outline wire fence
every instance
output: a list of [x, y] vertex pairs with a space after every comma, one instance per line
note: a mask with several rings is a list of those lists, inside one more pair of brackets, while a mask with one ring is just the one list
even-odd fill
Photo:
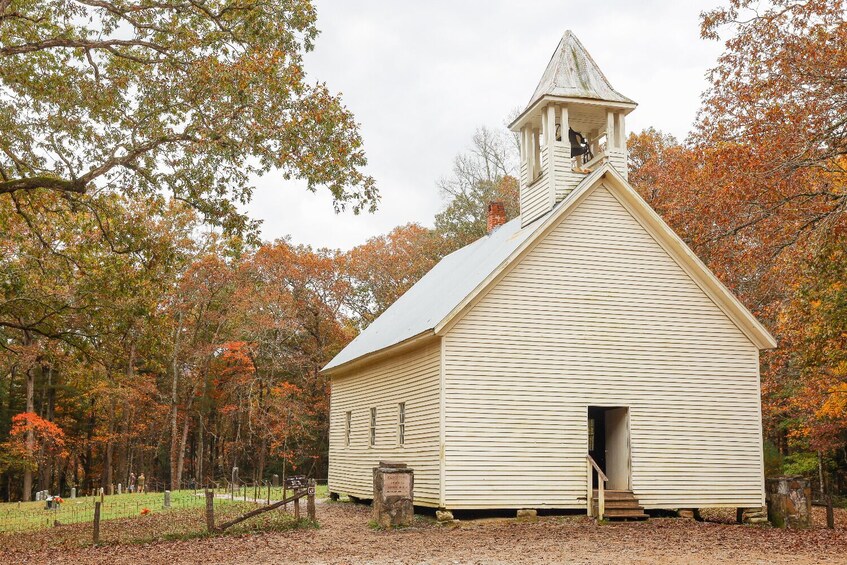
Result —
[[[183, 515], [194, 514], [200, 515], [206, 506], [205, 489], [198, 488], [178, 491], [88, 495], [80, 497], [37, 501], [0, 504], [0, 533], [27, 532], [73, 524], [90, 523], [94, 521], [95, 503], [100, 501], [100, 520], [107, 521], [166, 514], [175, 519]], [[223, 514], [230, 514], [237, 509], [242, 510], [273, 503], [281, 500], [292, 493], [292, 489], [282, 486], [273, 486], [269, 480], [257, 483], [223, 481], [211, 486], [215, 508], [224, 509]], [[325, 490], [325, 486], [319, 488], [319, 497]]]

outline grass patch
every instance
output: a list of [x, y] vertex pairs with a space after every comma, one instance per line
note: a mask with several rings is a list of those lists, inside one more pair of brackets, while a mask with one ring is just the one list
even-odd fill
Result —
[[[6, 533], [28, 532], [52, 528], [58, 524], [63, 525], [93, 523], [94, 503], [100, 497], [82, 497], [75, 499], [66, 498], [64, 503], [58, 509], [46, 510], [44, 502], [10, 503], [0, 503], [0, 536]], [[126, 494], [106, 496], [101, 507], [101, 522], [132, 518], [146, 519], [155, 514], [167, 514], [190, 509], [205, 509], [205, 498], [202, 490], [182, 490], [171, 492], [171, 508], [164, 508], [164, 493]], [[268, 496], [272, 501], [282, 499], [283, 491], [281, 487], [273, 488], [255, 489], [247, 487], [234, 493], [222, 490], [216, 490], [215, 508], [236, 504], [245, 504], [249, 504], [251, 509], [255, 507], [254, 496], [258, 502], [267, 502]], [[327, 496], [327, 485], [321, 485], [316, 488], [316, 498]]]
[[[317, 528], [318, 523], [308, 520], [295, 521], [292, 515], [279, 509], [272, 510], [249, 519], [222, 532], [211, 533], [206, 530], [205, 508], [172, 509], [167, 512], [152, 513], [138, 517], [117, 519], [101, 522], [100, 545], [143, 544], [164, 541], [186, 540], [216, 536], [243, 535], [272, 531], [279, 532], [302, 528]], [[57, 550], [83, 547], [92, 545], [92, 523], [77, 523], [0, 537], [0, 544], [7, 553], [21, 555], [46, 550]], [[218, 524], [257, 508], [253, 502], [229, 502], [215, 506], [215, 519]]]

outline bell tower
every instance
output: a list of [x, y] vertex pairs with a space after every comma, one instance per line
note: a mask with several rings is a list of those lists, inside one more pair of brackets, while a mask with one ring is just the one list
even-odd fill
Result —
[[569, 30], [564, 33], [527, 107], [508, 127], [518, 134], [521, 148], [520, 189], [520, 209], [522, 226], [529, 224], [550, 210], [581, 182], [587, 173], [606, 162], [614, 166], [621, 175], [627, 178], [627, 156], [624, 117], [636, 107], [635, 102], [614, 90], [605, 76], [574, 34]]

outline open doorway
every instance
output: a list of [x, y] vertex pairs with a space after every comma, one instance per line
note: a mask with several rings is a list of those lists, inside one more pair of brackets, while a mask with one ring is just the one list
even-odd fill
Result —
[[[605, 487], [610, 490], [631, 490], [630, 467], [629, 410], [625, 407], [590, 407], [588, 409], [588, 452], [609, 479]], [[596, 486], [598, 478], [595, 471], [594, 483]]]

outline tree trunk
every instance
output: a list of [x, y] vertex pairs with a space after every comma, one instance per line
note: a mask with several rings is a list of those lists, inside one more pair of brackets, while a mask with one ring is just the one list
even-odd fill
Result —
[[178, 412], [178, 396], [179, 374], [178, 358], [179, 352], [179, 343], [182, 326], [182, 313], [177, 314], [177, 325], [175, 329], [171, 365], [172, 378], [171, 387], [171, 419], [170, 423], [171, 431], [170, 465], [170, 487], [172, 491], [178, 490], [179, 482], [179, 471], [181, 467], [179, 462], [183, 455], [178, 451], [179, 447]]
[[206, 486], [203, 476], [204, 450], [204, 437], [203, 430], [202, 413], [198, 412], [197, 439], [196, 459], [195, 468], [195, 480], [198, 485]]
[[[34, 374], [31, 367], [26, 373], [26, 412], [30, 413], [34, 413]], [[27, 467], [24, 472], [23, 484], [22, 501], [27, 502], [31, 500], [32, 485], [33, 477], [31, 468]], [[32, 457], [34, 449], [34, 434], [31, 428], [27, 431], [26, 438], [26, 447], [28, 454]]]
[[109, 488], [113, 481], [113, 451], [114, 453], [113, 439], [115, 428], [115, 420], [114, 399], [110, 400], [108, 419], [108, 434], [105, 451], [105, 458], [103, 472], [103, 488], [109, 493]]
[[190, 420], [186, 414], [184, 420], [182, 433], [180, 441], [177, 464], [176, 483], [172, 480], [171, 491], [179, 490], [182, 476], [183, 474], [185, 448], [187, 441]]

